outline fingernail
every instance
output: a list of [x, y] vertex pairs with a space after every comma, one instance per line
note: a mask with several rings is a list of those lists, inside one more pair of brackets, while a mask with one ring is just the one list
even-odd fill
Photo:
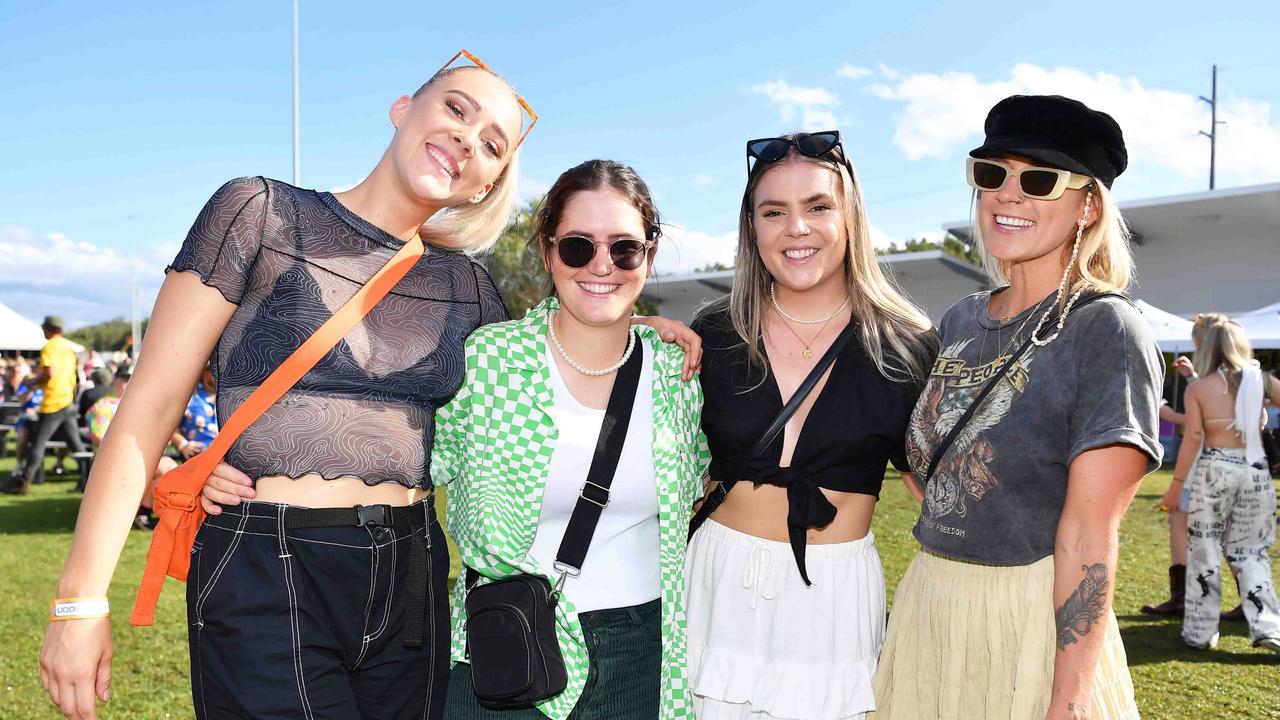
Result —
[[110, 701], [111, 691], [108, 687], [103, 694], [103, 701], [106, 702]]

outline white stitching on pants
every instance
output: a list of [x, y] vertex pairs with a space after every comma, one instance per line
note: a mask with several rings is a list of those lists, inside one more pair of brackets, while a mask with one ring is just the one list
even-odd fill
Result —
[[[368, 636], [368, 640], [371, 641], [378, 639], [388, 626], [390, 609], [395, 590], [395, 581], [397, 569], [397, 544], [393, 542], [389, 544], [391, 552], [389, 578], [389, 584], [384, 605], [384, 612], [381, 624], [377, 630]], [[394, 529], [389, 530], [394, 537]]]
[[423, 531], [426, 535], [428, 549], [427, 566], [423, 571], [427, 572], [427, 588], [428, 596], [424, 631], [427, 635], [428, 643], [424, 643], [424, 648], [429, 652], [427, 692], [424, 701], [423, 720], [427, 718], [431, 707], [436, 673], [435, 668], [436, 654], [436, 644], [439, 640], [435, 633], [436, 625], [433, 618], [435, 605], [434, 598], [434, 587], [430, 537], [431, 525], [427, 524], [423, 526]]
[[209, 594], [219, 579], [239, 545], [244, 533], [243, 529], [247, 523], [248, 515], [241, 515], [230, 546], [219, 562], [211, 576], [207, 586], [201, 587], [196, 604], [196, 619], [198, 625], [203, 626], [203, 608]]
[[315, 720], [307, 695], [301, 656], [299, 623], [296, 602], [296, 595], [292, 577], [290, 554], [287, 551], [285, 513], [287, 506], [280, 505], [277, 511], [279, 556], [282, 561], [289, 608], [295, 676], [296, 683], [306, 720]]
[[365, 530], [369, 534], [371, 542], [371, 550], [368, 597], [364, 612], [364, 621], [361, 634], [362, 640], [361, 651], [352, 665], [353, 671], [359, 667], [367, 652], [370, 642], [368, 631], [368, 622], [376, 588], [376, 580], [378, 567], [380, 563], [380, 553], [372, 532], [367, 526]]

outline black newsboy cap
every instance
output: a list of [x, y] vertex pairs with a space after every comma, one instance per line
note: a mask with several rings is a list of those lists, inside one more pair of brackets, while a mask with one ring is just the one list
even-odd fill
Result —
[[1010, 154], [1023, 156], [1050, 166], [1095, 178], [1110, 188], [1115, 178], [1125, 170], [1128, 159], [1121, 128], [1110, 115], [1091, 109], [1079, 101], [1056, 95], [1014, 95], [1002, 100], [991, 109], [984, 124], [986, 139], [983, 145], [971, 151], [970, 156], [987, 159]]

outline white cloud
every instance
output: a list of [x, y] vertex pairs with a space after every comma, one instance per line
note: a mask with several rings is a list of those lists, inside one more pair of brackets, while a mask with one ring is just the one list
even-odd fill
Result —
[[902, 73], [893, 69], [881, 62], [877, 62], [877, 68], [881, 75], [888, 80], [895, 81], [902, 77]]
[[[1198, 133], [1209, 128], [1210, 108], [1194, 94], [1147, 87], [1135, 77], [1100, 72], [1092, 74], [1071, 67], [1046, 68], [1022, 62], [1012, 68], [1007, 78], [985, 81], [970, 73], [958, 72], [906, 74], [881, 66], [884, 81], [871, 83], [864, 89], [876, 97], [904, 104], [897, 118], [893, 142], [908, 159], [947, 158], [981, 143], [981, 127], [989, 109], [999, 100], [1011, 94], [1061, 94], [1113, 115], [1125, 131], [1131, 167], [1164, 168], [1182, 177], [1205, 176], [1208, 162], [1207, 140]], [[1275, 180], [1280, 173], [1280, 121], [1273, 118], [1269, 102], [1229, 95], [1219, 98], [1219, 119], [1228, 123], [1219, 131], [1218, 177], [1243, 184]]]
[[664, 230], [655, 263], [655, 274], [668, 275], [683, 274], [700, 270], [715, 263], [730, 266], [734, 264], [737, 241], [737, 231], [732, 231], [716, 235], [700, 231], [690, 230], [677, 224], [664, 224]]
[[897, 240], [891, 236], [880, 228], [873, 224], [869, 224], [869, 229], [872, 246], [878, 250], [883, 249], [894, 243]]
[[75, 240], [60, 232], [41, 233], [19, 225], [0, 225], [0, 299], [21, 315], [37, 321], [46, 314], [61, 314], [69, 328], [117, 317], [128, 317], [131, 309], [129, 292], [132, 279], [140, 291], [143, 314], [148, 315], [163, 277], [163, 270], [177, 252], [177, 246], [169, 244], [152, 246], [133, 253], [121, 253], [115, 249]]
[[694, 186], [701, 187], [711, 187], [717, 184], [717, 180], [712, 175], [704, 173], [698, 173], [691, 178], [691, 182]]
[[838, 76], [854, 80], [861, 80], [873, 74], [873, 71], [867, 68], [857, 66], [847, 63], [843, 63], [837, 70]]
[[847, 123], [836, 115], [835, 109], [841, 105], [839, 97], [834, 93], [824, 88], [791, 86], [781, 79], [753, 86], [749, 89], [752, 94], [764, 96], [778, 109], [781, 121], [787, 123], [804, 130], [819, 130], [837, 127]]

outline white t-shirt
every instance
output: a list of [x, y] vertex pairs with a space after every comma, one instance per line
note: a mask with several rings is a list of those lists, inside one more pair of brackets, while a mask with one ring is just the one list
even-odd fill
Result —
[[[640, 341], [635, 351], [645, 353], [627, 435], [610, 489], [610, 501], [600, 517], [579, 576], [567, 578], [564, 593], [579, 612], [644, 604], [659, 597], [659, 538], [657, 484], [651, 448], [653, 432], [652, 417], [653, 351]], [[556, 555], [590, 467], [605, 411], [588, 408], [572, 396], [560, 373], [551, 348], [547, 353], [554, 404], [551, 410], [559, 435], [550, 465], [539, 521], [530, 556], [553, 583], [560, 573], [553, 570]]]

